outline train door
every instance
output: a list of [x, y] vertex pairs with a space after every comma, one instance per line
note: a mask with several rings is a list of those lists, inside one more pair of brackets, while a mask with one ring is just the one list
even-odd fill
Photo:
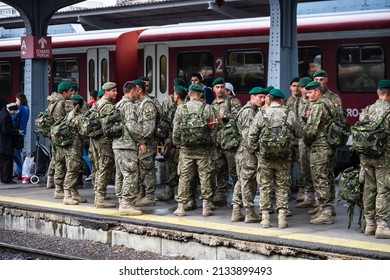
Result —
[[168, 65], [169, 57], [168, 50], [168, 46], [163, 44], [159, 44], [157, 45], [146, 45], [144, 49], [144, 75], [150, 79], [150, 87], [148, 92], [151, 96], [155, 96], [161, 103], [169, 93], [168, 84], [169, 86]]
[[91, 90], [100, 90], [103, 84], [109, 81], [109, 50], [104, 48], [89, 49], [87, 52], [87, 90], [88, 94]]

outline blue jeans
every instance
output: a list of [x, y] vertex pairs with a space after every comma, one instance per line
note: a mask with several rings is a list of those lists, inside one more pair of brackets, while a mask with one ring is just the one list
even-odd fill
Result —
[[84, 146], [83, 153], [83, 157], [85, 161], [85, 163], [86, 163], [89, 170], [89, 174], [90, 173], [92, 172], [92, 165], [89, 159], [88, 154], [88, 147]]
[[14, 157], [14, 161], [16, 165], [16, 173], [20, 175], [22, 174], [22, 168], [23, 164], [22, 155], [22, 149], [17, 149], [15, 150], [16, 152]]

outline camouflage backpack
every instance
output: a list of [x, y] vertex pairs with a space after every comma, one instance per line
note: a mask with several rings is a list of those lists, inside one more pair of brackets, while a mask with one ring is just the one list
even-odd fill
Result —
[[288, 127], [287, 120], [289, 110], [285, 108], [284, 116], [282, 117], [283, 123], [277, 125], [273, 125], [270, 120], [264, 109], [261, 109], [264, 121], [264, 127], [261, 132], [259, 139], [260, 154], [265, 158], [280, 157], [284, 157], [288, 156], [291, 152], [291, 142], [292, 134], [290, 128]]
[[199, 113], [189, 113], [186, 103], [183, 106], [183, 119], [180, 125], [181, 137], [181, 144], [187, 147], [191, 146], [209, 144], [211, 140], [211, 134], [210, 129], [206, 121], [203, 117], [203, 113], [205, 108], [204, 104], [201, 105]]
[[385, 151], [388, 139], [388, 134], [382, 124], [384, 120], [390, 112], [389, 110], [385, 112], [379, 117], [378, 122], [370, 121], [368, 117], [368, 108], [361, 112], [364, 116], [362, 121], [357, 121], [352, 128], [352, 141], [353, 139], [352, 149], [359, 154], [363, 154], [369, 157], [376, 158], [382, 155]]
[[62, 147], [66, 147], [72, 144], [73, 142], [73, 136], [71, 132], [69, 127], [69, 123], [67, 120], [67, 116], [65, 116], [65, 117], [61, 119], [54, 123], [54, 124], [51, 128], [51, 139], [56, 146]]
[[342, 171], [339, 183], [339, 198], [345, 200], [348, 204], [349, 219], [349, 223], [348, 228], [350, 228], [353, 218], [355, 204], [360, 208], [360, 214], [358, 223], [361, 227], [361, 223], [363, 204], [363, 192], [364, 186], [359, 180], [359, 174], [360, 168], [350, 167]]
[[115, 109], [109, 114], [105, 115], [101, 117], [101, 125], [104, 135], [111, 138], [116, 138], [122, 136], [123, 131], [122, 130], [122, 121], [120, 112], [117, 108], [113, 108]]
[[[235, 148], [239, 146], [241, 140], [241, 136], [236, 125], [235, 119], [229, 119], [228, 123], [223, 127], [222, 131], [221, 148], [225, 150], [230, 150]], [[231, 106], [231, 98], [228, 98], [228, 107], [230, 110]]]
[[161, 105], [158, 103], [157, 99], [153, 98], [152, 99], [153, 103], [156, 109], [156, 121], [155, 138], [159, 141], [164, 142], [169, 136], [169, 135], [171, 128], [171, 122], [165, 114], [163, 114]]
[[35, 120], [35, 125], [36, 131], [44, 137], [49, 138], [50, 138], [51, 132], [51, 127], [54, 125], [55, 121], [53, 116], [52, 113], [59, 101], [54, 102], [56, 103], [50, 104], [44, 111], [40, 112], [36, 119]]
[[103, 132], [100, 117], [99, 111], [93, 107], [92, 108], [85, 112], [79, 121], [80, 131], [79, 130], [80, 135], [87, 137], [89, 137], [95, 139], [103, 135]]

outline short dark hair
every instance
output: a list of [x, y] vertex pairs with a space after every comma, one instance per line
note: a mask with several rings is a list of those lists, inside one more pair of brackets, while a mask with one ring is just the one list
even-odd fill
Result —
[[140, 76], [142, 77], [139, 77], [139, 79], [145, 81], [149, 81], [150, 83], [150, 79], [144, 76]]
[[284, 98], [279, 97], [269, 94], [269, 97], [270, 101], [278, 101]]
[[98, 92], [97, 90], [91, 90], [89, 93], [90, 97], [91, 97], [95, 100], [97, 100]]
[[127, 81], [123, 86], [123, 92], [124, 94], [129, 93], [132, 89], [136, 88], [137, 85], [134, 83], [130, 81]]
[[196, 72], [192, 73], [190, 77], [196, 77], [200, 80], [199, 81], [203, 83], [203, 77], [200, 73]]

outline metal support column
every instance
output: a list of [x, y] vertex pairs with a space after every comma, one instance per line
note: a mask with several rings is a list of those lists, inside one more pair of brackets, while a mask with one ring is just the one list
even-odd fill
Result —
[[298, 75], [298, 62], [297, 39], [297, 0], [269, 0], [270, 6], [270, 38], [269, 42], [268, 77], [267, 86], [271, 85], [282, 90], [287, 96], [290, 94], [289, 85], [290, 80]]

